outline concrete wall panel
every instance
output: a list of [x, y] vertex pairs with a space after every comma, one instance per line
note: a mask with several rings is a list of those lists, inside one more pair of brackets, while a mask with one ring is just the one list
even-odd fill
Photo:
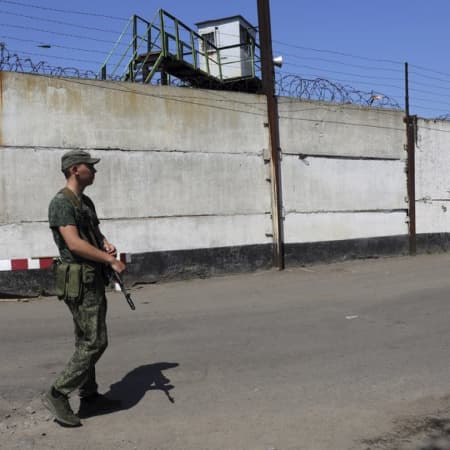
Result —
[[206, 217], [161, 218], [148, 220], [120, 221], [107, 221], [103, 223], [102, 228], [123, 251], [134, 253], [141, 253], [145, 251], [171, 251], [262, 244], [270, 244], [273, 240], [265, 234], [272, 229], [270, 215], [262, 215], [242, 215]]
[[447, 201], [443, 202], [435, 201], [426, 203], [420, 202], [416, 202], [416, 229], [418, 234], [435, 233], [450, 233], [450, 202]]
[[435, 121], [419, 120], [416, 147], [416, 198], [419, 200], [424, 197], [428, 199], [439, 198], [439, 199], [446, 198], [450, 199], [450, 178], [449, 174], [450, 162], [450, 121]]
[[405, 158], [404, 146], [406, 142], [406, 134], [403, 122], [404, 112], [347, 105], [328, 104], [316, 102], [309, 102], [291, 98], [279, 98], [280, 129], [280, 139], [283, 152], [310, 155], [330, 155], [400, 159]]
[[419, 119], [418, 124], [416, 151], [416, 201], [417, 233], [450, 233], [449, 211], [450, 207], [450, 121], [435, 121]]
[[[91, 152], [101, 158], [95, 183], [84, 191], [97, 203], [98, 213], [101, 217], [118, 218], [133, 218], [198, 215], [222, 215], [264, 213], [270, 212], [270, 186], [265, 180], [266, 169], [262, 157], [257, 155], [218, 154], [167, 152], [124, 152], [108, 150]], [[60, 149], [17, 149], [7, 148], [0, 151], [0, 166], [9, 168], [1, 178], [0, 200], [2, 205], [0, 212], [0, 223], [23, 221], [47, 221], [47, 209], [49, 201], [59, 188], [63, 187], [65, 180], [60, 170], [60, 159], [64, 151]]]
[[406, 235], [408, 231], [406, 221], [406, 213], [401, 212], [389, 213], [377, 213], [328, 213], [306, 214], [288, 214], [285, 220], [285, 237], [286, 243], [302, 243], [326, 241], [365, 238], [388, 236]]
[[65, 180], [60, 168], [60, 159], [63, 152], [55, 149], [39, 149], [1, 148], [0, 153], [0, 167], [4, 168], [0, 180], [0, 224], [24, 222], [36, 222], [47, 221], [47, 215], [48, 203], [57, 190], [65, 185]]
[[53, 239], [47, 222], [19, 222], [8, 224], [0, 224], [0, 260], [4, 259], [25, 258], [55, 256], [58, 254], [56, 247], [53, 242]]
[[[265, 234], [270, 233], [271, 227], [270, 215], [242, 215], [207, 217], [182, 217], [124, 220], [105, 220], [101, 222], [101, 229], [108, 239], [116, 245], [119, 252], [130, 253], [137, 253], [222, 247], [259, 244], [270, 244], [273, 239]], [[53, 256], [58, 254], [47, 222], [32, 222], [0, 225], [0, 251], [1, 259]]]
[[[148, 154], [144, 152], [109, 152], [104, 152], [104, 159], [99, 166], [98, 180], [90, 192], [97, 198], [109, 198], [108, 202], [103, 202], [99, 210], [105, 217], [147, 217], [248, 214], [270, 212], [270, 187], [265, 180], [265, 165], [262, 157], [257, 155], [220, 154], [208, 153], [177, 153], [152, 152]], [[133, 202], [128, 201], [132, 192]], [[111, 186], [109, 180], [115, 180]]]
[[169, 87], [75, 79], [64, 79], [4, 72], [0, 72], [1, 93], [0, 126], [0, 145], [29, 147], [104, 148], [144, 150], [170, 150], [236, 153], [260, 153], [264, 147], [267, 139], [265, 97], [256, 95]]
[[393, 210], [408, 208], [405, 201], [406, 191], [405, 163], [400, 161], [361, 160], [308, 157], [300, 160], [298, 156], [283, 156], [283, 183], [284, 207], [286, 211], [308, 212], [317, 211]]

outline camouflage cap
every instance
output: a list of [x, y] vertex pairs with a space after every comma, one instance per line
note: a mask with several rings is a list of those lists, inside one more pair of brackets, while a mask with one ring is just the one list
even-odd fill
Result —
[[101, 160], [98, 158], [92, 158], [89, 152], [78, 150], [72, 150], [67, 152], [62, 156], [61, 161], [61, 170], [64, 171], [74, 165], [79, 164], [96, 164]]

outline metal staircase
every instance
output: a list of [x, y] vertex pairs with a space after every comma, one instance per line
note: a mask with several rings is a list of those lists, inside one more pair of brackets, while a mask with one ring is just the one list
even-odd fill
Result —
[[[219, 48], [194, 31], [170, 14], [161, 9], [157, 14], [154, 21], [150, 22], [136, 15], [132, 16], [100, 69], [99, 78], [104, 79], [113, 79], [125, 81], [167, 85], [176, 83], [200, 88], [254, 92], [259, 92], [261, 84], [259, 76], [259, 47], [253, 39], [249, 43]], [[250, 76], [233, 78], [227, 78], [223, 76], [225, 65], [230, 63], [221, 60], [221, 53], [233, 47], [240, 47], [244, 45], [249, 49], [249, 56], [245, 62], [250, 62], [252, 69]]]

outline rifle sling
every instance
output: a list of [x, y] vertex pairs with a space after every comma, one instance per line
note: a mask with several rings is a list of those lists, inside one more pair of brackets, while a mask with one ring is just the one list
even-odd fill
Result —
[[[83, 227], [79, 226], [79, 232], [82, 239], [90, 243], [99, 249], [102, 250], [101, 244], [97, 238], [95, 231], [92, 224], [90, 220], [88, 222], [87, 231], [89, 236], [86, 236], [84, 232]], [[60, 192], [68, 198], [71, 202], [75, 209], [81, 211], [82, 207], [82, 204], [80, 200], [73, 191], [66, 187], [64, 187]]]

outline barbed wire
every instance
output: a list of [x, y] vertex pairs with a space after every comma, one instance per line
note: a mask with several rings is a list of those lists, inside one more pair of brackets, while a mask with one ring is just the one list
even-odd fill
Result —
[[13, 53], [9, 51], [4, 43], [0, 42], [0, 70], [3, 71], [19, 72], [37, 74], [59, 77], [73, 77], [80, 78], [97, 79], [97, 74], [91, 70], [81, 70], [75, 67], [50, 66], [46, 61], [40, 61], [36, 63], [30, 58], [26, 58], [20, 57], [17, 53]]
[[350, 86], [331, 81], [323, 78], [307, 79], [299, 75], [290, 74], [278, 77], [276, 81], [276, 91], [277, 95], [282, 96], [294, 97], [307, 100], [317, 100], [327, 102], [351, 104], [356, 104], [368, 106], [389, 108], [396, 109], [401, 109], [401, 106], [395, 100], [380, 92], [376, 91], [364, 91], [358, 90]]
[[[280, 96], [294, 97], [306, 100], [315, 100], [327, 102], [350, 104], [397, 109], [402, 109], [399, 104], [388, 96], [378, 91], [362, 91], [349, 86], [321, 78], [310, 79], [304, 78], [300, 75], [291, 74], [276, 77], [276, 94]], [[74, 67], [53, 66], [44, 61], [35, 62], [30, 58], [23, 58], [17, 53], [10, 52], [4, 43], [0, 42], [0, 70], [38, 74], [59, 77], [71, 77], [89, 79], [99, 79], [99, 74], [91, 70], [84, 70]], [[195, 86], [171, 77], [170, 84], [174, 86]], [[108, 77], [109, 80], [119, 80], [119, 77]], [[156, 80], [154, 84], [160, 84], [160, 80]]]

